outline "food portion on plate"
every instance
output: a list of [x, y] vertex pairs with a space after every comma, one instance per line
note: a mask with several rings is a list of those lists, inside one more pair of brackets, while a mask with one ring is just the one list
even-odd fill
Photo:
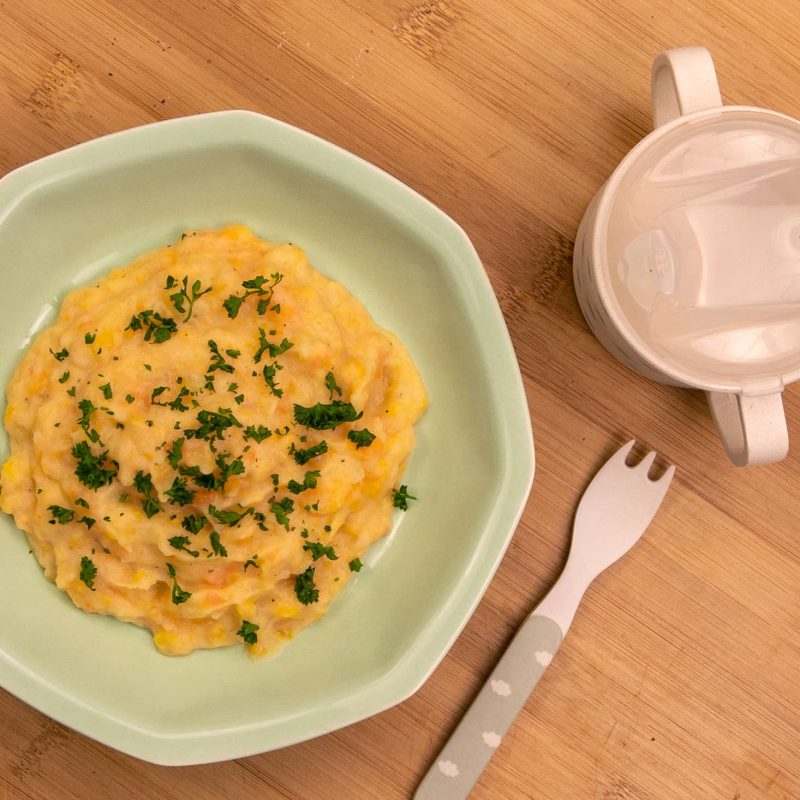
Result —
[[412, 359], [398, 339], [375, 324], [361, 303], [343, 287], [313, 269], [299, 246], [264, 241], [244, 226], [187, 232], [174, 244], [145, 255], [94, 284], [68, 294], [54, 325], [37, 335], [9, 383], [5, 422], [12, 450], [0, 473], [0, 509], [13, 515], [45, 573], [79, 607], [149, 628], [159, 651], [172, 656], [241, 642], [255, 655], [271, 654], [308, 624], [321, 617], [361, 565], [365, 549], [389, 530], [394, 508], [405, 509], [412, 496], [400, 480], [415, 442], [413, 426], [427, 405], [424, 386]]

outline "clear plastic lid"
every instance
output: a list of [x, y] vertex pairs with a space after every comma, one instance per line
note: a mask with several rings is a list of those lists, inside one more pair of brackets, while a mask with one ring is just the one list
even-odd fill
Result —
[[741, 109], [706, 116], [676, 127], [639, 154], [624, 173], [608, 215], [607, 258], [610, 285], [623, 313], [638, 334], [658, 356], [700, 376], [732, 381], [784, 375], [800, 367], [800, 124], [778, 116]]

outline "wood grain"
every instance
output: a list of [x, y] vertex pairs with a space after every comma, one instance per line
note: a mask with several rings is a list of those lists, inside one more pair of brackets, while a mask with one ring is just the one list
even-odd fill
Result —
[[474, 792], [476, 800], [662, 800], [784, 800], [800, 798], [800, 539], [797, 526], [800, 431], [800, 404], [795, 389], [785, 393], [794, 452], [778, 466], [738, 471], [723, 456], [701, 396], [648, 382], [615, 363], [592, 337], [579, 312], [571, 286], [571, 246], [582, 211], [622, 155], [649, 130], [649, 66], [654, 54], [668, 47], [702, 43], [712, 49], [726, 102], [762, 105], [800, 116], [800, 37], [794, 4], [779, 1], [677, 0], [661, 4], [588, 0], [295, 0], [279, 3], [239, 0], [0, 0], [0, 173], [77, 142], [154, 120], [223, 108], [255, 109], [314, 132], [377, 164], [422, 193], [462, 224], [476, 244], [499, 298], [522, 366], [534, 424], [538, 466], [533, 494], [509, 551], [474, 618], [426, 685], [410, 700], [365, 722], [292, 748], [224, 764], [172, 769], [147, 765], [86, 739], [0, 692], [0, 800], [273, 798], [343, 800], [407, 798], [529, 608], [541, 597], [564, 561], [574, 503], [592, 472], [618, 443], [633, 435], [680, 467], [674, 488], [643, 543], [596, 582], [555, 662]]

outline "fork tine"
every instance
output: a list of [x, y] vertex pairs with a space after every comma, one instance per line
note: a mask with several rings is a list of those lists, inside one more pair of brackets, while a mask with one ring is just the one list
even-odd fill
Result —
[[654, 462], [657, 455], [655, 451], [650, 451], [645, 455], [639, 463], [633, 468], [648, 474]]
[[674, 475], [676, 471], [676, 467], [671, 464], [661, 477], [654, 482], [660, 484], [665, 484], [665, 491], [671, 482]]

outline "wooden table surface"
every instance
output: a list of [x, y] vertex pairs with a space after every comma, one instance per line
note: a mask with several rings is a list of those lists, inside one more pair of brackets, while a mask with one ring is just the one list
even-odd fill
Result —
[[474, 792], [474, 798], [557, 800], [740, 800], [800, 798], [800, 532], [797, 521], [800, 438], [800, 404], [794, 388], [785, 395], [794, 452], [779, 465], [741, 470], [727, 463], [700, 394], [653, 384], [617, 364], [592, 337], [579, 312], [571, 283], [571, 252], [577, 224], [589, 200], [622, 157], [650, 128], [649, 67], [656, 52], [699, 42], [712, 49], [725, 102], [766, 106], [800, 116], [800, 52], [795, 4], [779, 1], [679, 0], [655, 5], [637, 0], [292, 0], [4, 0], [0, 7], [0, 174], [76, 142], [156, 120], [225, 108], [254, 109], [303, 127], [375, 163], [429, 198], [464, 226], [480, 253], [502, 306], [522, 366], [533, 422], [538, 461], [533, 493], [511, 547], [478, 610], [444, 661], [416, 696], [374, 718], [298, 746], [238, 761], [187, 768], [162, 768], [122, 755], [69, 730], [0, 691], [0, 798], [91, 798], [288, 798], [345, 800], [408, 798], [527, 611], [540, 599], [564, 562], [574, 504], [591, 474], [616, 445], [633, 435], [679, 466], [674, 486], [644, 541], [593, 585], [559, 654]]

